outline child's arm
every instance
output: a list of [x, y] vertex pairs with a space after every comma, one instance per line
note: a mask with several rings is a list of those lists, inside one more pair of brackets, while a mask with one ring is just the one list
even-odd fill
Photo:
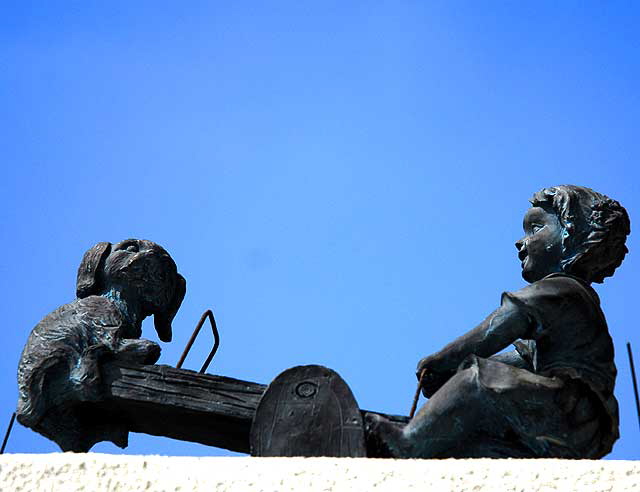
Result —
[[426, 396], [430, 396], [452, 376], [462, 361], [468, 356], [472, 354], [482, 357], [488, 357], [498, 352], [517, 340], [526, 337], [530, 324], [529, 318], [525, 312], [507, 296], [504, 295], [502, 305], [475, 328], [455, 340], [436, 353], [424, 358], [418, 363], [417, 372], [418, 379], [424, 369], [427, 376], [424, 380], [423, 389]]

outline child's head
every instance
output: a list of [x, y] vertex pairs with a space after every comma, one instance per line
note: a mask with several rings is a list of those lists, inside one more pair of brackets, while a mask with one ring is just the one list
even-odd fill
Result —
[[588, 188], [570, 185], [563, 185], [544, 189], [534, 194], [530, 201], [533, 207], [539, 207], [556, 214], [562, 228], [562, 252], [561, 269], [566, 273], [571, 274], [590, 282], [602, 283], [605, 277], [611, 276], [622, 261], [628, 251], [625, 245], [626, 238], [630, 231], [630, 222], [626, 211], [618, 202]]

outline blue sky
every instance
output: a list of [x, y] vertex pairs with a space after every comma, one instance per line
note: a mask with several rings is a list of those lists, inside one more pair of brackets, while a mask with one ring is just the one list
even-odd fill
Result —
[[[634, 223], [638, 215], [640, 84], [640, 10], [635, 2], [424, 2], [192, 2], [4, 2], [0, 6], [0, 145], [2, 159], [0, 268], [3, 274], [4, 353], [0, 361], [0, 424], [7, 422], [17, 398], [15, 373], [20, 352], [32, 327], [49, 312], [74, 298], [76, 269], [85, 250], [97, 242], [139, 237], [165, 245], [187, 280], [187, 295], [174, 323], [174, 342], [164, 345], [160, 362], [174, 365], [202, 311], [213, 308], [221, 331], [221, 347], [210, 372], [265, 383], [290, 366], [315, 363], [335, 368], [349, 384], [362, 408], [406, 415], [415, 389], [414, 369], [417, 361], [477, 324], [498, 305], [501, 292], [523, 287], [515, 246], [530, 195], [542, 187], [566, 183], [589, 186], [622, 202]], [[622, 436], [609, 458], [639, 459], [639, 434], [625, 343], [631, 341], [640, 367], [640, 339], [634, 307], [640, 248], [633, 233], [628, 242], [630, 253], [614, 277], [597, 286], [615, 343]], [[132, 433], [126, 454], [227, 455], [224, 450]], [[29, 430], [16, 426], [8, 446], [9, 452], [54, 452], [57, 446]], [[184, 367], [197, 369], [208, 352], [210, 341], [203, 336]], [[157, 341], [151, 320], [146, 320], [143, 336]], [[94, 451], [120, 453], [117, 447], [103, 442]]]

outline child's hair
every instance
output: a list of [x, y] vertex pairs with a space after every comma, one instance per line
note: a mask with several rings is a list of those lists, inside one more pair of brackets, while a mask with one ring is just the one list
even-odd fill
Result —
[[602, 283], [605, 277], [612, 276], [615, 270], [621, 263], [628, 251], [625, 245], [626, 237], [630, 232], [630, 222], [626, 211], [618, 202], [588, 188], [571, 185], [562, 185], [543, 189], [533, 195], [530, 201], [532, 205], [544, 208], [557, 214], [563, 230], [562, 244], [563, 248], [562, 270], [566, 273], [571, 274], [590, 282]]

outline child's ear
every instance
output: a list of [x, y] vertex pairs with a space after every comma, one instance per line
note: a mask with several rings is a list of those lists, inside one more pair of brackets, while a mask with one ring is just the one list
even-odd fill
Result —
[[112, 244], [108, 242], [100, 242], [94, 246], [85, 253], [77, 273], [76, 294], [78, 298], [82, 298], [97, 294], [100, 288], [99, 282], [105, 260], [110, 253]]

